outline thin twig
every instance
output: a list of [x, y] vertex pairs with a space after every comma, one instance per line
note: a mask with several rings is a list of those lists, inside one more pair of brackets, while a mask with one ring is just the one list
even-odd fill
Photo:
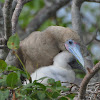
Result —
[[78, 96], [79, 100], [80, 100], [84, 99], [86, 91], [86, 89], [87, 85], [92, 77], [99, 71], [100, 67], [100, 60], [91, 70], [89, 74], [88, 72], [81, 83], [79, 91], [79, 95]]
[[25, 3], [32, 1], [30, 0], [18, 0], [17, 3], [17, 4], [12, 17], [12, 34], [15, 34], [16, 30], [16, 28], [19, 16]]
[[0, 35], [3, 39], [4, 35], [4, 28], [3, 30], [4, 26], [4, 22], [2, 10], [1, 3], [0, 5]]
[[3, 9], [4, 23], [4, 27], [5, 37], [7, 41], [12, 34], [12, 32], [11, 29], [12, 31], [11, 19], [12, 8], [12, 4], [13, 0], [5, 0], [4, 6]]

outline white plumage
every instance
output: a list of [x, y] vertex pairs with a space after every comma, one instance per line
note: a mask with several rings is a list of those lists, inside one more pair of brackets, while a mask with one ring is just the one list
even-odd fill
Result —
[[[75, 73], [74, 72], [68, 63], [69, 61], [70, 63], [70, 59], [73, 58], [73, 55], [67, 51], [64, 51], [60, 53], [54, 57], [53, 61], [54, 61], [53, 65], [47, 66], [42, 67], [38, 69], [33, 73], [31, 75], [32, 81], [37, 80], [43, 77], [47, 77], [48, 77], [43, 80], [42, 82], [43, 84], [47, 84], [47, 83], [48, 78], [49, 78], [52, 78], [56, 80], [54, 81], [59, 81], [60, 80], [62, 82], [69, 82], [73, 83], [75, 79]], [[62, 85], [69, 85], [67, 83], [63, 83]], [[28, 84], [28, 81], [27, 82]]]

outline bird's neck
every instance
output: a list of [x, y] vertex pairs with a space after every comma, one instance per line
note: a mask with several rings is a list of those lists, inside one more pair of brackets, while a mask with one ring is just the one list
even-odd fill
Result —
[[66, 34], [65, 35], [63, 31], [62, 33], [60, 29], [59, 31], [59, 27], [58, 29], [54, 28], [50, 28], [49, 30], [49, 28], [43, 32], [45, 32], [45, 35], [49, 35], [54, 39], [52, 40], [56, 41], [56, 43], [59, 49], [63, 51], [66, 50], [64, 44], [67, 39], [65, 38], [67, 37]]

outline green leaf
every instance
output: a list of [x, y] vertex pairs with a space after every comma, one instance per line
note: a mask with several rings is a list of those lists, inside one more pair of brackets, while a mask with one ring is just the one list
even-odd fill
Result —
[[27, 78], [27, 74], [28, 76], [29, 78], [30, 76], [30, 74], [28, 72], [26, 75], [26, 72], [22, 70], [20, 70], [20, 74], [24, 77]]
[[5, 61], [1, 60], [0, 61], [0, 70], [4, 71], [6, 69], [7, 65]]
[[22, 83], [20, 77], [21, 76], [20, 71], [17, 71], [16, 73], [18, 77], [18, 81], [16, 85], [18, 86], [22, 86]]
[[35, 88], [40, 88], [44, 90], [46, 90], [46, 86], [40, 83], [34, 81], [34, 84]]
[[56, 81], [56, 87], [61, 87], [61, 82], [60, 81]]
[[55, 84], [55, 80], [51, 78], [47, 80], [47, 83], [51, 85], [54, 85]]
[[0, 81], [0, 86], [7, 86], [6, 81], [7, 75], [2, 75]]
[[37, 81], [41, 80], [42, 81], [47, 78], [49, 77], [43, 77], [37, 80]]
[[70, 100], [65, 97], [62, 97], [58, 100]]
[[8, 98], [9, 94], [9, 90], [1, 91], [0, 89], [0, 100], [6, 100]]
[[8, 41], [7, 44], [7, 45], [9, 49], [13, 49], [14, 50], [19, 48], [19, 44], [20, 42], [19, 38], [17, 34], [16, 34], [12, 36], [11, 36]]
[[63, 86], [59, 87], [56, 87], [57, 90], [62, 90], [60, 91], [66, 92], [70, 90], [71, 89]]
[[74, 100], [72, 99], [74, 98], [76, 94], [72, 93], [73, 94], [69, 94], [66, 96], [70, 98], [70, 100]]
[[46, 91], [49, 93], [52, 93], [54, 91], [51, 87], [47, 87]]
[[7, 71], [19, 71], [20, 69], [14, 66], [10, 65], [8, 66], [7, 67]]
[[38, 98], [41, 100], [45, 100], [46, 94], [42, 91], [38, 91], [37, 94]]
[[20, 97], [22, 98], [19, 100], [33, 100], [31, 98], [25, 95], [24, 95], [17, 93], [16, 92], [17, 96], [17, 97], [21, 98]]
[[52, 96], [54, 98], [56, 98], [61, 95], [60, 94], [59, 92], [54, 92]]
[[23, 89], [25, 89], [34, 85], [33, 83], [29, 83], [25, 85], [24, 84]]
[[85, 74], [86, 73], [77, 73], [76, 76], [78, 78], [84, 78]]
[[30, 93], [34, 92], [32, 90], [34, 89], [31, 87], [27, 88], [23, 88], [25, 89], [21, 88], [20, 90], [20, 94], [28, 96], [30, 95]]
[[37, 91], [32, 91], [31, 95], [30, 93], [30, 98], [32, 98], [32, 100], [39, 100], [38, 96], [37, 95]]
[[12, 72], [13, 73], [10, 73], [7, 77], [6, 81], [7, 85], [13, 88], [17, 83], [18, 81], [18, 75], [16, 73]]

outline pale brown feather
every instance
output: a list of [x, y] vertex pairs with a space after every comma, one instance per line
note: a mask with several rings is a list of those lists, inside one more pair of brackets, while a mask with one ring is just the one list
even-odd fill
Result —
[[60, 26], [51, 26], [49, 27], [45, 30], [41, 32], [37, 31], [32, 33], [27, 38], [20, 42], [20, 49], [18, 50], [18, 54], [22, 53], [24, 55], [20, 57], [22, 58], [23, 56], [23, 62], [25, 65], [28, 72], [31, 73], [35, 71], [38, 67], [51, 65], [53, 63], [53, 59], [60, 51], [64, 51], [66, 50], [64, 44], [67, 40], [72, 39], [76, 41], [76, 42], [80, 42], [80, 38], [78, 34], [69, 28], [65, 28]]

